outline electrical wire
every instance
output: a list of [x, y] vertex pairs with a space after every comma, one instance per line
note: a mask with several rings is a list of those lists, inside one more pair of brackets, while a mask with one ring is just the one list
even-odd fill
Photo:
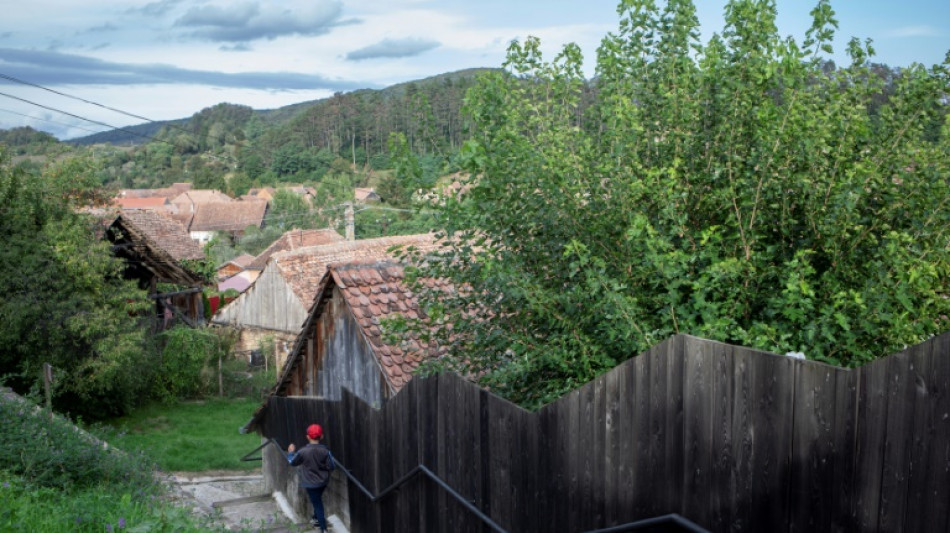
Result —
[[156, 140], [168, 143], [164, 141], [120, 127], [112, 125], [55, 108], [6, 93], [0, 91], [0, 96], [4, 96], [16, 100], [45, 109], [85, 121], [109, 128], [111, 130], [117, 130], [134, 135], [152, 140]]
[[74, 125], [33, 116], [21, 113], [11, 110], [3, 108], [0, 108], [0, 110], [5, 112], [36, 120], [52, 123], [67, 127], [74, 128], [86, 131], [93, 133], [102, 133], [102, 131], [91, 130], [83, 127]]
[[102, 104], [80, 97], [61, 92], [41, 85], [26, 81], [4, 74], [0, 73], [0, 78], [17, 83], [41, 89], [55, 94], [69, 98], [115, 112], [134, 118], [154, 123], [157, 122], [151, 119]]

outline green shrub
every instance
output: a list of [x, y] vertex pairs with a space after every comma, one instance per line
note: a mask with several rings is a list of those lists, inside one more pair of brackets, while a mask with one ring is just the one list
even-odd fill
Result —
[[198, 329], [181, 326], [165, 331], [161, 335], [165, 343], [162, 350], [160, 370], [156, 380], [155, 397], [167, 401], [181, 398], [200, 397], [211, 391], [216, 375], [216, 367], [218, 356], [225, 357], [229, 349], [229, 339], [209, 329]]

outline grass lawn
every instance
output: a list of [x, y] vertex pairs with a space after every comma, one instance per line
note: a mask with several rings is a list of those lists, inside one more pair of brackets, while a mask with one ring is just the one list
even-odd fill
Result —
[[156, 462], [162, 470], [199, 472], [213, 470], [252, 470], [260, 467], [260, 461], [243, 462], [239, 459], [260, 445], [260, 437], [256, 434], [241, 435], [238, 429], [246, 424], [260, 404], [258, 399], [209, 399], [200, 401], [187, 401], [171, 404], [155, 403], [137, 410], [130, 415], [108, 421], [107, 428], [111, 428], [106, 438], [116, 447], [129, 451], [141, 450]]

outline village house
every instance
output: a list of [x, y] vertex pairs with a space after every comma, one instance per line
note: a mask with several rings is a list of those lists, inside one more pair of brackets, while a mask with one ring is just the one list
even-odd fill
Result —
[[233, 237], [241, 236], [248, 227], [263, 228], [268, 204], [263, 200], [249, 200], [247, 201], [215, 202], [197, 204], [188, 229], [191, 237], [202, 244], [209, 242], [214, 236], [216, 232], [224, 232], [229, 234]]
[[278, 347], [277, 365], [285, 359], [292, 343], [299, 333], [329, 264], [344, 261], [393, 258], [393, 248], [412, 246], [423, 251], [432, 249], [437, 245], [432, 234], [387, 237], [354, 241], [341, 241], [272, 254], [258, 279], [244, 293], [217, 312], [212, 319], [212, 323], [237, 329], [240, 333], [236, 351], [256, 350], [265, 337], [274, 338]]
[[344, 237], [332, 228], [313, 229], [303, 230], [295, 228], [283, 234], [249, 263], [242, 275], [252, 282], [256, 280], [267, 264], [271, 256], [279, 252], [296, 250], [309, 247], [336, 243], [344, 241]]
[[[190, 325], [196, 325], [204, 321], [204, 309], [201, 298], [202, 287], [206, 280], [186, 267], [181, 261], [203, 259], [204, 255], [197, 243], [191, 239], [180, 224], [151, 210], [122, 210], [107, 227], [104, 237], [112, 243], [113, 254], [125, 261], [124, 277], [137, 280], [140, 287], [149, 291], [149, 295], [155, 302], [155, 311], [158, 318], [157, 327], [162, 330], [169, 327], [179, 319]], [[175, 285], [177, 289], [169, 291], [159, 292], [159, 283]]]
[[330, 264], [320, 283], [314, 300], [302, 329], [295, 342], [273, 393], [282, 396], [314, 396], [332, 400], [341, 399], [342, 388], [346, 388], [370, 405], [380, 405], [400, 391], [410, 380], [413, 372], [425, 358], [438, 356], [438, 346], [421, 344], [418, 338], [403, 339], [392, 345], [384, 335], [385, 319], [397, 316], [410, 320], [420, 318], [420, 312], [416, 296], [404, 284], [404, 268], [400, 263], [388, 260], [360, 260]]
[[218, 281], [224, 281], [238, 274], [246, 269], [254, 260], [255, 256], [246, 253], [238, 256], [217, 267], [216, 271]]

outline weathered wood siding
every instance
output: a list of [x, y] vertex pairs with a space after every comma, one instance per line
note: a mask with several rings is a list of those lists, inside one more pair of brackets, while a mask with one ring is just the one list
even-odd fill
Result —
[[308, 306], [301, 303], [275, 267], [271, 264], [262, 273], [255, 283], [237, 298], [219, 311], [213, 318], [214, 323], [239, 327], [246, 326], [297, 333], [307, 317]]
[[315, 395], [332, 400], [341, 400], [344, 387], [369, 404], [378, 408], [389, 395], [389, 388], [385, 381], [377, 359], [372, 352], [357, 323], [338, 288], [334, 287], [332, 296], [324, 312], [314, 325], [320, 329], [315, 338], [320, 344], [318, 351], [316, 385]]

